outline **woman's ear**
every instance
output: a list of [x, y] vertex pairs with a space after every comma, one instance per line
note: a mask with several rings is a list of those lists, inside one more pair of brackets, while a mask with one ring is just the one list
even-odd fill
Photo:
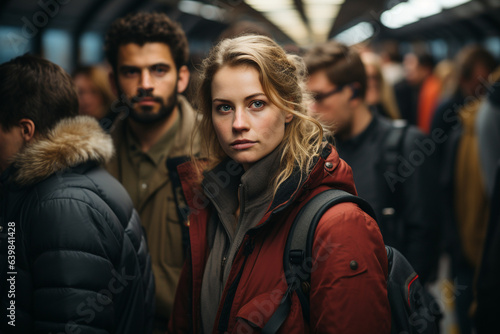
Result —
[[293, 119], [294, 115], [291, 113], [286, 113], [285, 120], [285, 124], [289, 123]]

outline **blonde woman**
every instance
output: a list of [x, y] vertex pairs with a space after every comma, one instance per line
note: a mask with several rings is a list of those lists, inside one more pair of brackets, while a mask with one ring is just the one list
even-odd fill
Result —
[[[307, 115], [307, 105], [303, 82], [304, 66], [296, 57], [288, 56], [283, 49], [268, 37], [250, 35], [221, 41], [204, 61], [199, 92], [200, 132], [206, 155], [203, 165], [199, 160], [181, 166], [179, 170], [190, 211], [190, 253], [182, 272], [170, 325], [170, 333], [259, 333], [278, 306], [287, 288], [283, 266], [283, 253], [290, 227], [300, 208], [315, 195], [327, 189], [338, 188], [356, 194], [350, 167], [340, 159], [334, 147], [322, 141], [323, 131], [319, 123]], [[386, 290], [387, 260], [383, 241], [376, 223], [354, 203], [341, 203], [329, 209], [321, 219], [316, 231], [313, 248], [313, 269], [309, 296], [310, 306], [310, 323], [306, 323], [297, 294], [293, 294], [290, 312], [277, 333], [390, 333], [390, 313]]]

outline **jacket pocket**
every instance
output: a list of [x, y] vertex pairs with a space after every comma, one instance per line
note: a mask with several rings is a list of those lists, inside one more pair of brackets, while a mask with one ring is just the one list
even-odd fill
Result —
[[[277, 289], [271, 292], [267, 292], [257, 296], [240, 308], [236, 316], [237, 319], [235, 327], [232, 333], [260, 333], [262, 328], [266, 325], [280, 304], [284, 291]], [[302, 334], [307, 332], [304, 328], [304, 322], [299, 300], [295, 294], [292, 295], [292, 304], [287, 318], [277, 333], [300, 333]]]
[[237, 318], [235, 333], [258, 333], [265, 325], [267, 323], [278, 307], [282, 298], [283, 294], [282, 290], [277, 289], [272, 292], [267, 292], [257, 296], [240, 308], [236, 316]]

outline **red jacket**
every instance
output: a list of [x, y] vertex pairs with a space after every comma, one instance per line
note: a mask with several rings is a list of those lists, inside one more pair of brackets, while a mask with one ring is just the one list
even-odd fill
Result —
[[[341, 203], [328, 210], [318, 224], [313, 245], [313, 271], [311, 276], [310, 311], [311, 325], [309, 329], [304, 320], [298, 297], [293, 293], [291, 311], [278, 333], [389, 333], [391, 317], [386, 287], [387, 261], [383, 240], [376, 222], [354, 203]], [[309, 176], [300, 185], [293, 177], [282, 185], [269, 209], [257, 226], [248, 232], [234, 260], [221, 300], [213, 333], [258, 333], [274, 312], [287, 288], [283, 267], [283, 254], [289, 230], [297, 213], [308, 200], [321, 191], [331, 188], [341, 189], [356, 195], [351, 168], [339, 157], [335, 149], [328, 144]], [[187, 201], [191, 209], [190, 224], [190, 254], [183, 268], [176, 296], [170, 327], [170, 333], [201, 333], [200, 292], [205, 263], [208, 253], [206, 234], [206, 225], [211, 208], [200, 188], [195, 186], [190, 164], [178, 167]], [[357, 268], [349, 265], [354, 259], [358, 264]]]

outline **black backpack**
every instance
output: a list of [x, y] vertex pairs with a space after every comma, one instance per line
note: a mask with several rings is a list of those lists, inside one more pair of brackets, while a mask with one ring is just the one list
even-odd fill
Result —
[[[338, 189], [331, 189], [318, 194], [301, 209], [294, 221], [289, 233], [284, 253], [284, 267], [288, 288], [277, 309], [263, 329], [262, 333], [269, 334], [277, 332], [286, 318], [290, 309], [292, 292], [296, 293], [301, 303], [304, 317], [308, 324], [310, 320], [309, 317], [310, 309], [308, 291], [310, 287], [311, 261], [306, 260], [312, 258], [312, 248], [316, 227], [322, 215], [335, 204], [346, 202], [356, 203], [361, 209], [375, 219], [375, 214], [372, 208], [365, 200]], [[438, 333], [438, 324], [441, 314], [439, 306], [434, 299], [422, 286], [415, 271], [405, 257], [398, 250], [386, 245], [388, 260], [388, 275], [387, 288], [391, 311], [391, 334], [431, 334]]]

